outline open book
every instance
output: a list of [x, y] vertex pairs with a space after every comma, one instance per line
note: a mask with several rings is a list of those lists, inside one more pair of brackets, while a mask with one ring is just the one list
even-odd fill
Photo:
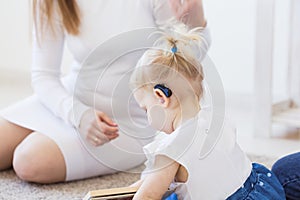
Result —
[[[133, 196], [134, 196], [138, 189], [137, 187], [119, 187], [121, 188], [103, 189], [99, 190], [89, 191], [83, 199], [84, 200], [132, 200]], [[177, 197], [176, 192], [175, 194], [173, 190], [168, 190], [164, 195], [162, 199], [163, 200], [177, 200]]]
[[84, 200], [131, 200], [135, 193], [137, 192], [138, 188], [136, 187], [122, 187], [120, 188], [103, 189], [99, 190], [89, 191], [83, 199]]

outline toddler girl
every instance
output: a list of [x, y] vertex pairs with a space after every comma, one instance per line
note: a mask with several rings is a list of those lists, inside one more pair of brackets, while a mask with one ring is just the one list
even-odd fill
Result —
[[153, 48], [146, 51], [139, 61], [130, 79], [130, 84], [134, 96], [140, 107], [146, 111], [150, 124], [159, 131], [155, 140], [143, 148], [147, 157], [146, 168], [140, 181], [133, 185], [140, 187], [133, 200], [162, 199], [167, 190], [175, 191], [179, 200], [240, 200], [244, 199], [271, 200], [285, 200], [284, 192], [282, 187], [273, 173], [265, 167], [259, 164], [251, 162], [236, 142], [236, 136], [235, 129], [225, 120], [212, 149], [204, 156], [200, 157], [200, 152], [205, 142], [210, 125], [210, 112], [201, 108], [199, 102], [203, 95], [202, 83], [204, 76], [199, 59], [200, 48], [205, 42], [199, 35], [200, 29], [194, 29], [178, 36], [165, 35], [157, 41]]

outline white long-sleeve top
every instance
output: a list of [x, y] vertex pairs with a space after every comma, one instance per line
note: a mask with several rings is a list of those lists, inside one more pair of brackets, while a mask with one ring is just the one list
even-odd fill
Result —
[[[90, 1], [82, 0], [78, 0], [81, 16], [80, 34], [76, 36], [68, 34], [63, 28], [62, 22], [57, 13], [54, 13], [54, 22], [55, 36], [47, 27], [42, 36], [38, 42], [37, 31], [33, 29], [32, 80], [32, 85], [35, 93], [44, 105], [57, 116], [61, 118], [66, 122], [78, 128], [82, 114], [88, 109], [93, 106], [90, 101], [78, 97], [74, 93], [76, 85], [76, 79], [80, 71], [83, 62], [93, 49], [108, 39], [115, 35], [138, 28], [149, 27], [158, 27], [166, 25], [172, 16], [167, 0], [132, 0], [128, 1], [124, 0], [96, 0]], [[73, 57], [73, 62], [70, 72], [64, 82], [62, 81], [61, 64], [65, 43]], [[106, 110], [111, 100], [110, 92], [111, 88], [107, 88], [108, 92], [104, 89], [97, 91], [102, 98], [99, 103], [98, 109], [111, 114], [110, 110]], [[111, 73], [108, 78], [104, 80], [110, 83], [119, 80], [121, 73]], [[204, 31], [207, 41], [210, 42], [209, 33]], [[137, 60], [127, 63], [128, 69]], [[99, 60], [102, 59], [100, 55]]]

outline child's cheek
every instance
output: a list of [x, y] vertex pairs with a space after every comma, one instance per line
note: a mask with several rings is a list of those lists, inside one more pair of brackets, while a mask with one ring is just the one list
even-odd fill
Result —
[[163, 131], [163, 130], [166, 125], [166, 120], [167, 122], [165, 110], [160, 106], [158, 105], [154, 105], [147, 111], [148, 115], [148, 120], [150, 125], [154, 128], [158, 130]]

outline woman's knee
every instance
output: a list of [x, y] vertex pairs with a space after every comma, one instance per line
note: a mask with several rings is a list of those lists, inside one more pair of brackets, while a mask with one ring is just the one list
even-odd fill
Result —
[[42, 135], [38, 135], [35, 133], [27, 138], [15, 149], [13, 161], [13, 167], [17, 175], [23, 180], [32, 182], [45, 183], [51, 183], [55, 182], [64, 181], [66, 172], [64, 160], [62, 155], [60, 151], [54, 142]]
[[35, 176], [37, 176], [39, 172], [42, 169], [39, 169], [39, 164], [37, 160], [38, 159], [35, 159], [34, 153], [25, 148], [24, 147], [23, 145], [19, 145], [15, 150], [13, 160], [13, 167], [18, 177], [26, 181], [33, 181]]
[[0, 166], [0, 170], [6, 169], [10, 167], [11, 167], [13, 157], [13, 153], [17, 145], [23, 141], [32, 131], [32, 130], [27, 129], [16, 124], [14, 124], [0, 117]]

